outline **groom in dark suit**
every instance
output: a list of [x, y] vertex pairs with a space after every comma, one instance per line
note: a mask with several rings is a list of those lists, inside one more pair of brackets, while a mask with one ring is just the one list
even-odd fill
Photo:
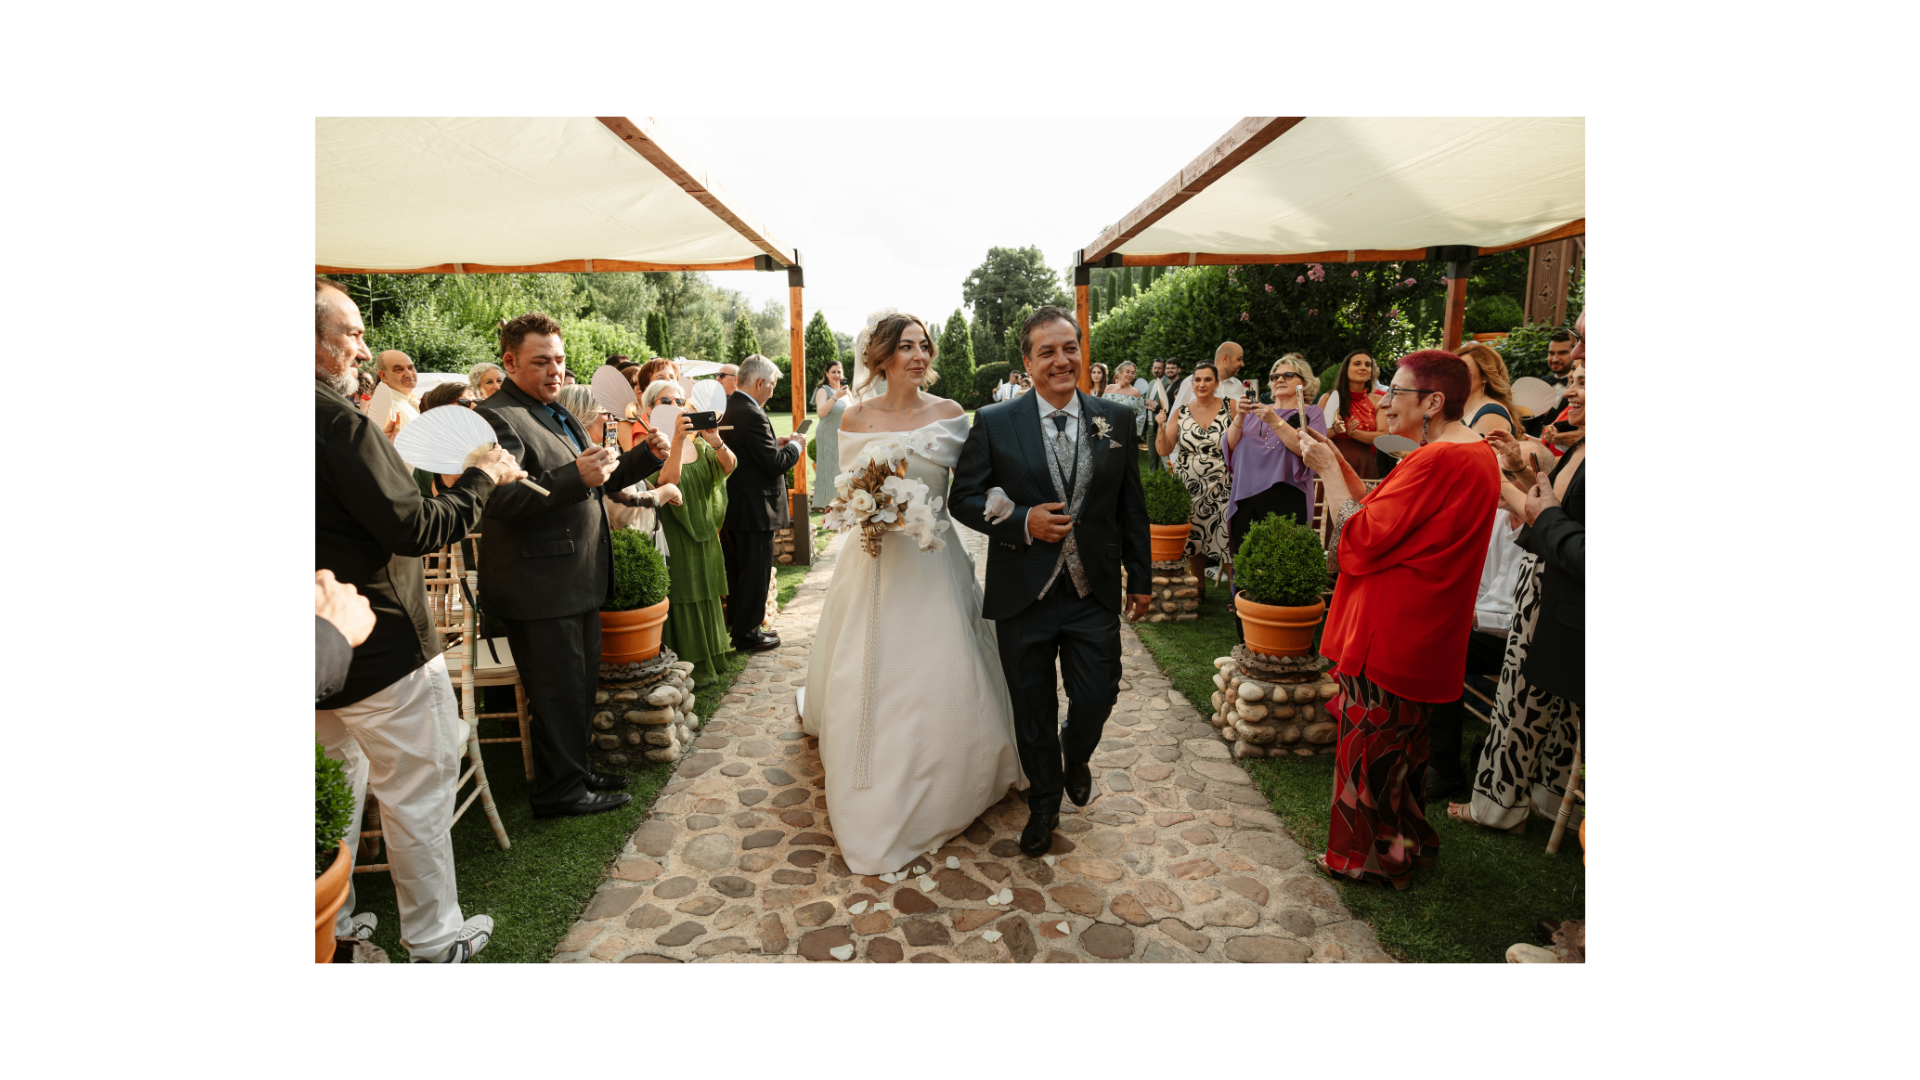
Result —
[[[1020, 839], [1021, 851], [1038, 858], [1050, 848], [1062, 792], [1083, 807], [1093, 797], [1089, 761], [1117, 696], [1121, 673], [1119, 620], [1125, 569], [1126, 615], [1131, 621], [1145, 614], [1149, 601], [1149, 540], [1132, 410], [1077, 391], [1083, 361], [1078, 327], [1070, 313], [1049, 304], [1036, 310], [1020, 329], [1020, 349], [1032, 392], [979, 410], [958, 461], [949, 499], [953, 518], [989, 537], [983, 616], [997, 623], [999, 651], [1013, 706], [1019, 754], [1029, 782], [1029, 819]], [[1056, 661], [1070, 702], [1063, 738], [1057, 723]]]

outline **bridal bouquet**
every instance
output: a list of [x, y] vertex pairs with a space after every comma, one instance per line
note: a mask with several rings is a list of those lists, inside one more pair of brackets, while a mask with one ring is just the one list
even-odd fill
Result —
[[914, 540], [921, 552], [944, 550], [945, 542], [939, 536], [950, 528], [950, 522], [935, 517], [943, 502], [939, 496], [931, 496], [926, 483], [906, 478], [908, 447], [895, 440], [876, 442], [847, 463], [847, 469], [834, 478], [836, 494], [825, 515], [825, 526], [838, 532], [859, 528], [863, 545], [870, 556], [878, 557], [882, 536], [889, 531], [901, 531]]

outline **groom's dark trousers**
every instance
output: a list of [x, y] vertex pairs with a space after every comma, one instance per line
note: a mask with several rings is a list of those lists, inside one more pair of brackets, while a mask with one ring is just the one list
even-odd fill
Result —
[[[1022, 767], [1030, 783], [1028, 806], [1036, 815], [1057, 812], [1063, 796], [1065, 768], [1088, 764], [1119, 691], [1121, 598], [1127, 589], [1146, 592], [1150, 562], [1148, 533], [1131, 409], [1079, 393], [1083, 438], [1090, 439], [1091, 467], [1084, 499], [1072, 527], [1090, 593], [1081, 598], [1060, 558], [1063, 545], [1027, 538], [1026, 516], [1034, 506], [1062, 500], [1048, 470], [1036, 391], [978, 410], [955, 471], [949, 504], [955, 521], [988, 535], [983, 616], [996, 622], [999, 653], [1010, 693]], [[1000, 486], [1016, 509], [996, 524], [984, 515], [988, 490]], [[1070, 703], [1064, 735], [1060, 732], [1056, 664]]]

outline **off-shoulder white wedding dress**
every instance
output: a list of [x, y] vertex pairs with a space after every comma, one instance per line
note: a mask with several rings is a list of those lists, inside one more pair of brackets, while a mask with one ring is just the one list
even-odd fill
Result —
[[[1009, 695], [998, 654], [994, 625], [981, 617], [982, 593], [958, 534], [947, 531], [944, 550], [923, 552], [902, 533], [886, 534], [877, 560], [867, 554], [856, 533], [844, 536], [811, 649], [803, 707], [802, 728], [818, 738], [826, 777], [827, 810], [842, 857], [856, 874], [888, 874], [961, 832], [1010, 788], [1028, 786], [1019, 766]], [[922, 481], [943, 500], [939, 516], [949, 520], [944, 499], [969, 426], [965, 416], [903, 432], [840, 432], [839, 462], [850, 462], [876, 440], [899, 440], [910, 448], [907, 477]]]

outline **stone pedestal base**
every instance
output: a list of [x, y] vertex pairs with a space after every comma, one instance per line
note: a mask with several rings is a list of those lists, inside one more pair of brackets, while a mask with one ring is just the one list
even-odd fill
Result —
[[1328, 713], [1325, 703], [1337, 693], [1337, 684], [1323, 673], [1329, 662], [1316, 654], [1297, 658], [1268, 658], [1237, 644], [1229, 656], [1217, 659], [1211, 722], [1230, 745], [1235, 758], [1306, 757], [1334, 752], [1338, 729], [1337, 721]]
[[695, 693], [691, 675], [693, 664], [679, 660], [672, 650], [663, 647], [660, 654], [651, 660], [623, 665], [601, 664], [589, 758], [593, 771], [620, 773], [639, 770], [650, 762], [674, 762], [690, 744], [700, 721], [693, 711]]
[[779, 565], [791, 565], [794, 561], [794, 533], [792, 528], [774, 529], [773, 547], [775, 563]]
[[1187, 566], [1183, 561], [1151, 563], [1151, 593], [1153, 598], [1148, 608], [1147, 622], [1192, 621], [1198, 618], [1200, 580], [1189, 573]]

